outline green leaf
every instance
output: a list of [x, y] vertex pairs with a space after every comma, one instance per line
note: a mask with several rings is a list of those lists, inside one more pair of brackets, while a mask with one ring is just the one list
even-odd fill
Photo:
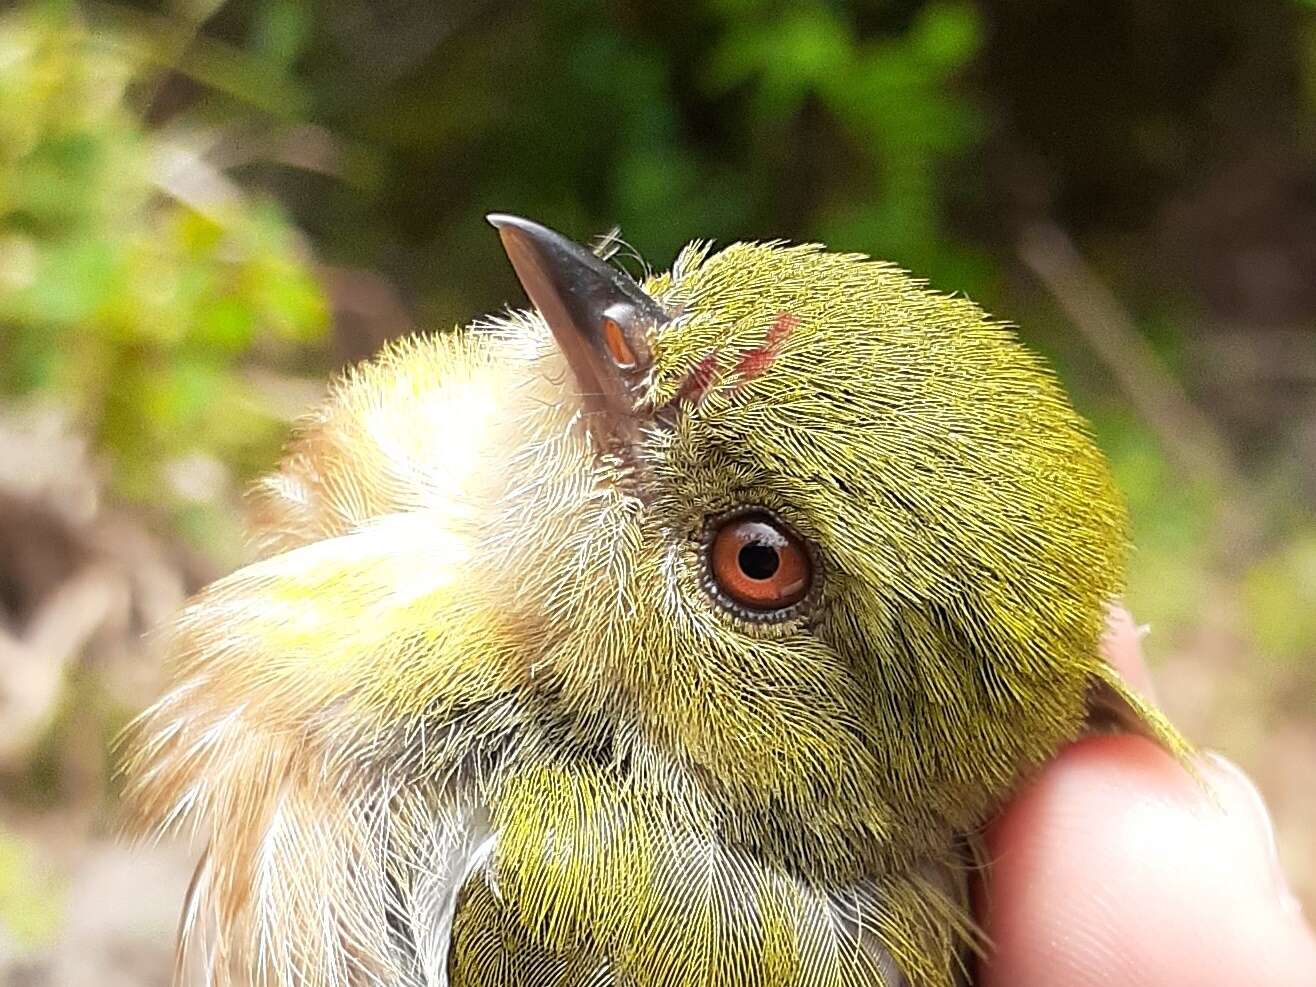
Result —
[[925, 61], [935, 68], [940, 74], [945, 75], [963, 68], [980, 48], [982, 30], [977, 12], [972, 6], [964, 3], [933, 3], [926, 8], [917, 22], [910, 40]]
[[111, 240], [95, 235], [83, 235], [73, 240], [52, 244], [41, 258], [37, 278], [23, 295], [27, 312], [33, 321], [45, 324], [74, 324], [94, 325], [93, 316], [121, 285], [120, 255]]
[[304, 49], [310, 34], [311, 26], [310, 10], [298, 0], [267, 0], [256, 12], [250, 38], [251, 48], [269, 64], [283, 74], [288, 74]]

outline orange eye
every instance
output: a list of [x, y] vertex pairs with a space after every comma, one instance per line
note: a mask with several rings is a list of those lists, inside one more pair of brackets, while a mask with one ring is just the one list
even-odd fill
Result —
[[766, 513], [755, 512], [735, 515], [722, 522], [712, 535], [708, 552], [708, 574], [717, 593], [732, 603], [765, 616], [788, 608], [804, 599], [812, 586], [813, 568], [809, 552], [803, 541], [783, 524]]

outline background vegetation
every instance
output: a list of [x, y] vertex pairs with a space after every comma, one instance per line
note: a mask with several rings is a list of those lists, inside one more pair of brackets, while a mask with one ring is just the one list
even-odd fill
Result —
[[1008, 319], [1055, 362], [1113, 461], [1132, 508], [1137, 544], [1128, 597], [1158, 668], [1163, 703], [1197, 741], [1231, 755], [1257, 776], [1276, 814], [1281, 853], [1309, 910], [1316, 910], [1316, 401], [1316, 6], [1309, 0], [869, 0], [865, 2], [730, 0], [518, 3], [493, 0], [178, 0], [174, 3], [25, 0], [0, 12], [0, 983], [163, 985], [188, 850], [171, 846], [131, 853], [113, 843], [115, 780], [106, 742], [158, 687], [157, 662], [140, 636], [200, 583], [241, 561], [238, 496], [333, 370], [416, 328], [442, 329], [523, 298], [482, 215], [494, 209], [524, 213], [583, 238], [617, 224], [642, 258], [663, 268], [686, 238], [795, 238], [891, 258]]

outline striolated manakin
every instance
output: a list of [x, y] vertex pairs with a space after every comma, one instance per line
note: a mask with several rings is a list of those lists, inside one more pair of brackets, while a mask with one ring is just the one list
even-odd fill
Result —
[[938, 294], [890, 265], [813, 246], [690, 244], [666, 274], [637, 283], [595, 254], [523, 218], [490, 216], [534, 308], [444, 334], [401, 341], [340, 381], [254, 495], [258, 560], [198, 594], [170, 631], [175, 684], [139, 722], [129, 770], [140, 816], [160, 832], [191, 821], [207, 844], [183, 912], [181, 959], [207, 982], [275, 987], [605, 985], [945, 987], [965, 980], [970, 951], [985, 948], [964, 905], [978, 829], [1020, 779], [1099, 719], [1145, 730], [1176, 750], [1182, 742], [1097, 654], [1106, 606], [1121, 590], [1126, 518], [1104, 462], [1048, 371], [970, 301]]

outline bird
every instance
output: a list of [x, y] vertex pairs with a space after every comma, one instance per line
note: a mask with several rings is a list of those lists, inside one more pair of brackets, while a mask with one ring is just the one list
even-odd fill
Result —
[[691, 241], [666, 271], [635, 278], [605, 257], [532, 220], [496, 213], [489, 217], [532, 307], [478, 319], [462, 329], [404, 338], [343, 375], [296, 429], [280, 465], [251, 492], [253, 561], [198, 592], [164, 633], [170, 684], [128, 731], [127, 798], [142, 832], [191, 834], [203, 847], [182, 911], [178, 975], [203, 984], [273, 987], [659, 987], [950, 987], [971, 982], [974, 958], [991, 950], [967, 905], [986, 820], [1064, 744], [1092, 730], [1138, 730], [1180, 755], [1188, 742], [1099, 655], [1105, 613], [1122, 592], [1129, 522], [1106, 461], [1048, 367], [967, 297], [940, 293], [892, 264], [814, 244]]

